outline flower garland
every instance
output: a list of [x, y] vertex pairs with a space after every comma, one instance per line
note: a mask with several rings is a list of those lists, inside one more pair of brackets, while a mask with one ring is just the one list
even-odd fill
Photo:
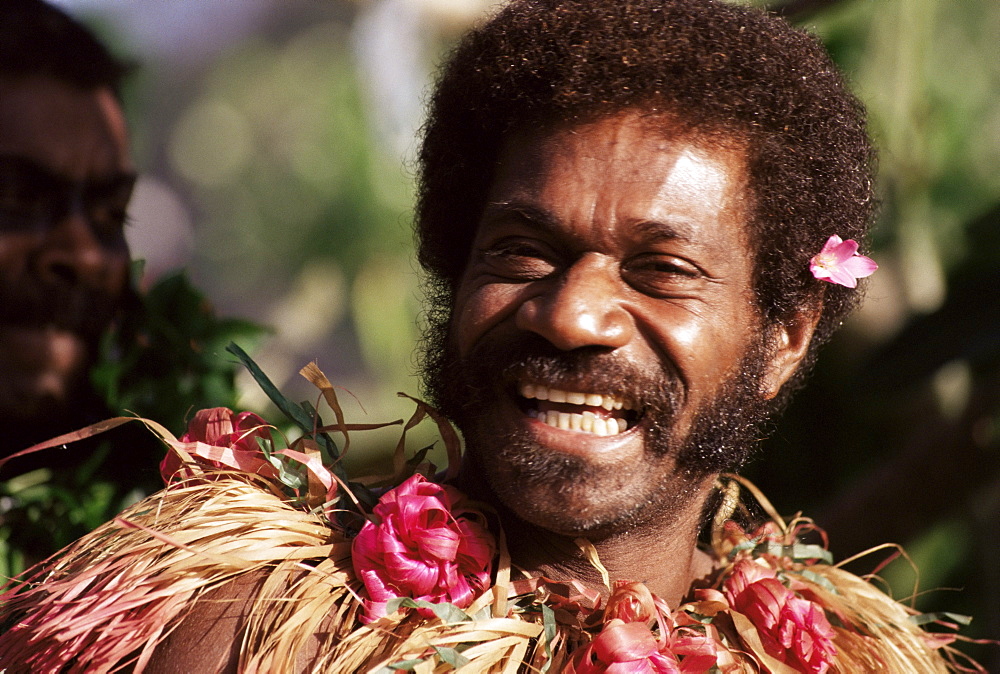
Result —
[[[800, 542], [816, 528], [803, 518], [786, 524], [778, 517], [750, 533], [730, 519], [739, 502], [733, 495], [745, 486], [767, 510], [767, 502], [738, 477], [723, 485], [730, 508], [718, 517], [711, 544], [716, 571], [693, 585], [683, 605], [671, 609], [639, 582], [614, 581], [607, 598], [577, 582], [515, 577], [501, 531], [489, 531], [487, 518], [455, 489], [426, 479], [430, 467], [403, 460], [401, 438], [394, 474], [383, 479], [397, 486], [379, 495], [342, 474], [329, 432], [373, 427], [346, 425], [331, 385], [313, 365], [302, 372], [319, 387], [339, 421], [324, 427], [311, 406], [291, 404], [237, 348], [265, 390], [306, 434], [291, 444], [258, 416], [219, 408], [200, 412], [179, 440], [153, 422], [144, 421], [166, 441], [170, 452], [161, 467], [168, 486], [9, 585], [0, 602], [0, 667], [29, 666], [31, 671], [110, 672], [129, 665], [138, 673], [155, 655], [156, 647], [198, 603], [240, 577], [264, 579], [249, 610], [240, 671], [285, 671], [312, 639], [321, 641], [310, 672], [568, 672], [572, 674], [735, 672], [813, 673], [871, 671], [913, 672], [985, 671], [972, 662], [961, 664], [947, 645], [954, 636], [925, 632], [917, 622], [942, 622], [942, 616], [918, 616], [864, 580], [832, 564], [824, 546]], [[428, 414], [438, 422], [453, 456], [454, 433], [434, 411], [420, 403], [403, 432]]]

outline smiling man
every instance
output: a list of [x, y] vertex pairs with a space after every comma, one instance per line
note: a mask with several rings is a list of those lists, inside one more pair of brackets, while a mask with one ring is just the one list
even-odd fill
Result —
[[37, 0], [9, 0], [0, 9], [0, 374], [0, 409], [5, 421], [0, 456], [101, 418], [106, 412], [89, 384], [89, 369], [96, 360], [99, 339], [121, 308], [128, 281], [129, 256], [122, 226], [135, 177], [128, 147], [125, 122], [116, 91], [125, 70], [88, 31], [61, 12]]
[[695, 544], [720, 471], [736, 469], [752, 451], [763, 421], [783, 404], [820, 346], [857, 299], [857, 291], [820, 282], [809, 273], [809, 260], [832, 234], [862, 240], [870, 217], [871, 152], [860, 107], [816, 41], [775, 18], [719, 2], [639, 2], [635, 3], [516, 2], [462, 43], [437, 87], [421, 157], [424, 169], [419, 216], [422, 258], [446, 309], [433, 313], [426, 370], [432, 399], [461, 427], [467, 441], [464, 489], [500, 508], [514, 558], [557, 578], [569, 574], [599, 582], [597, 571], [567, 540], [583, 535], [593, 542], [612, 577], [640, 578], [669, 602], [678, 601], [706, 565]]
[[[803, 527], [774, 521], [750, 533], [728, 518], [736, 504], [722, 498], [720, 475], [747, 460], [767, 418], [784, 404], [824, 342], [857, 302], [856, 281], [875, 267], [856, 252], [872, 213], [872, 154], [860, 107], [815, 39], [764, 13], [710, 0], [514, 0], [460, 43], [438, 80], [422, 145], [417, 222], [420, 260], [430, 275], [429, 324], [423, 366], [429, 396], [465, 435], [463, 466], [444, 486], [416, 474], [381, 496], [375, 509], [326, 500], [337, 488], [330, 473], [279, 460], [283, 445], [266, 424], [228, 410], [208, 410], [175, 460], [197, 479], [172, 484], [37, 572], [44, 583], [7, 594], [8, 635], [0, 637], [0, 653], [49, 668], [115, 663], [150, 672], [293, 671], [672, 672], [948, 672], [949, 666], [903, 608], [864, 581], [831, 565], [821, 546], [797, 543]], [[292, 444], [300, 459], [315, 463], [320, 445]], [[317, 434], [307, 406], [303, 431]], [[266, 460], [247, 456], [271, 444]], [[301, 476], [291, 494], [287, 473]], [[67, 648], [64, 633], [82, 635]]]

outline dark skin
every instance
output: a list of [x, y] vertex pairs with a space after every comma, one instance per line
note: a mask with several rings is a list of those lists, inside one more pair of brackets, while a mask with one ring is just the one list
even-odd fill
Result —
[[[71, 184], [111, 184], [121, 180], [129, 183], [135, 176], [129, 152], [124, 115], [110, 88], [82, 89], [46, 76], [35, 75], [16, 79], [0, 78], [0, 156]], [[100, 211], [100, 223], [76, 210], [65, 211], [56, 221], [31, 228], [0, 226], [0, 274], [4, 283], [17, 287], [61, 286], [69, 292], [77, 290], [104, 293], [113, 301], [119, 300], [126, 289], [129, 255], [121, 227], [129, 192], [125, 190], [121, 205]], [[87, 373], [96, 348], [96, 339], [57, 325], [0, 325], [0, 411], [21, 423], [45, 425], [40, 440], [50, 436], [54, 423], [87, 384]], [[3, 203], [5, 209], [18, 210], [15, 203]]]
[[[678, 442], [685, 437], [697, 412], [717, 395], [724, 380], [736, 371], [760, 322], [750, 293], [753, 262], [745, 232], [745, 194], [742, 152], [672, 135], [635, 114], [626, 113], [590, 124], [513, 137], [506, 147], [457, 297], [451, 336], [463, 356], [484, 339], [498, 345], [522, 332], [533, 332], [561, 350], [599, 349], [643, 370], [670, 366], [683, 384], [684, 398], [673, 421]], [[593, 542], [613, 578], [640, 579], [671, 605], [676, 605], [693, 580], [708, 571], [708, 562], [695, 545], [704, 505], [716, 476], [692, 477], [678, 468], [674, 452], [655, 453], [645, 444], [644, 420], [612, 436], [556, 427], [525, 415], [514, 396], [484, 418], [476, 440], [502, 439], [521, 432], [547, 453], [562, 453], [581, 460], [586, 468], [571, 490], [552, 482], [531, 489], [503, 490], [514, 478], [510, 466], [496, 459], [498, 447], [470, 447], [476, 473], [463, 475], [470, 494], [503, 504], [513, 557], [524, 568], [557, 578], [576, 577], [600, 586], [596, 570], [578, 555], [566, 556], [566, 539], [584, 536]], [[778, 328], [760, 395], [774, 395], [800, 364], [813, 330], [811, 321]], [[610, 393], [591, 389], [586, 372], [565, 380], [527, 383], [589, 394]], [[641, 390], [625, 396], [641, 408]], [[650, 559], [674, 560], [651, 568]]]
[[[563, 351], [597, 347], [643, 368], [672, 367], [683, 383], [684, 397], [674, 418], [676, 442], [682, 442], [697, 412], [709, 403], [736, 369], [761, 325], [751, 295], [752, 259], [745, 229], [744, 157], [737, 147], [724, 148], [653, 130], [636, 115], [627, 113], [590, 124], [516, 136], [508, 142], [457, 295], [451, 336], [460, 354], [467, 354], [481, 343], [502, 345], [505, 338], [529, 331]], [[486, 428], [465, 437], [505, 439], [511, 432], [528, 436], [540, 450], [578, 458], [585, 469], [572, 489], [556, 483], [505, 492], [512, 470], [487, 442], [470, 447], [460, 486], [475, 498], [495, 504], [503, 522], [513, 563], [525, 571], [557, 580], [575, 578], [595, 588], [603, 587], [599, 574], [572, 542], [578, 537], [590, 539], [613, 579], [641, 580], [670, 605], [677, 605], [693, 580], [711, 571], [710, 559], [697, 549], [697, 536], [715, 475], [692, 476], [677, 466], [674, 451], [654, 452], [646, 446], [642, 423], [609, 434], [552, 425], [524, 413], [514, 394], [484, 416]], [[209, 653], [199, 649], [201, 635], [215, 631], [215, 648], [239, 632], [247, 603], [242, 591], [224, 590], [229, 610], [221, 617], [215, 610], [197, 610], [159, 650], [152, 672], [206, 671]], [[804, 357], [818, 312], [812, 311], [772, 331], [770, 357], [760, 387], [761, 396], [774, 397]], [[585, 372], [574, 380], [528, 383], [571, 392], [602, 395], [608, 392], [589, 389]], [[628, 397], [641, 406], [641, 390]]]

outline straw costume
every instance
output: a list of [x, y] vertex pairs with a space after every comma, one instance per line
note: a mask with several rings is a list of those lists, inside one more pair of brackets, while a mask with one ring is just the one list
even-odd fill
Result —
[[[512, 567], [498, 525], [455, 490], [424, 478], [427, 467], [403, 459], [404, 432], [397, 451], [395, 476], [347, 483], [327, 431], [349, 432], [372, 427], [345, 424], [330, 383], [312, 364], [302, 372], [321, 388], [339, 423], [324, 428], [311, 406], [290, 404], [236, 347], [267, 392], [306, 434], [290, 445], [258, 417], [219, 409], [200, 412], [180, 441], [153, 422], [144, 422], [163, 437], [170, 452], [161, 467], [169, 485], [9, 584], [0, 607], [0, 666], [11, 672], [79, 672], [142, 671], [157, 646], [200, 600], [239, 578], [260, 581], [240, 650], [240, 672], [289, 671], [297, 653], [317, 637], [321, 644], [309, 672], [614, 672], [917, 672], [982, 671], [975, 663], [958, 664], [949, 634], [925, 632], [919, 625], [942, 616], [919, 616], [869, 583], [833, 564], [823, 546], [801, 542], [815, 527], [805, 518], [786, 523], [777, 516], [751, 533], [735, 522], [747, 513], [737, 494], [744, 488], [769, 508], [753, 487], [735, 476], [719, 483], [725, 498], [712, 527], [713, 574], [694, 583], [682, 606], [668, 607], [641, 584], [607, 578], [609, 599], [578, 583], [526, 577]], [[407, 430], [428, 414], [438, 422], [452, 458], [457, 460], [457, 439], [447, 422], [420, 402]], [[383, 493], [377, 506], [368, 485], [382, 481], [400, 485]], [[120, 418], [87, 430], [88, 434], [124, 422]], [[603, 569], [591, 546], [580, 540], [598, 569]]]

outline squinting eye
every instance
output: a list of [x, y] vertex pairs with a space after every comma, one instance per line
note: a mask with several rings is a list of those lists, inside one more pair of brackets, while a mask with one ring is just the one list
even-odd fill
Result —
[[45, 204], [29, 192], [12, 185], [0, 186], [0, 231], [16, 232], [34, 230], [38, 227], [40, 222], [44, 222], [46, 211]]
[[97, 237], [103, 241], [107, 241], [117, 236], [122, 232], [127, 220], [127, 213], [125, 208], [117, 204], [92, 204], [88, 209], [88, 219]]
[[90, 186], [85, 196], [87, 216], [95, 233], [102, 241], [107, 242], [119, 237], [127, 221], [127, 207], [131, 198], [135, 178], [129, 177], [123, 177], [105, 184], [98, 184]]
[[627, 282], [641, 292], [652, 294], [666, 294], [681, 289], [689, 288], [691, 283], [702, 277], [701, 270], [693, 264], [681, 258], [671, 256], [651, 255], [629, 261], [623, 270], [623, 274]]
[[520, 240], [508, 241], [500, 242], [482, 251], [482, 258], [491, 272], [499, 276], [515, 280], [532, 280], [546, 277], [554, 271], [555, 265], [551, 258], [551, 254], [542, 245], [527, 241]]

